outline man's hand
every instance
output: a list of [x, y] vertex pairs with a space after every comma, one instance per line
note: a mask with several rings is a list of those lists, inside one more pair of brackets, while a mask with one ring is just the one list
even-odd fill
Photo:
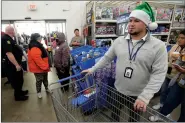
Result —
[[139, 99], [138, 98], [135, 102], [134, 106], [134, 110], [146, 112], [146, 108], [147, 104], [143, 101]]
[[22, 69], [20, 65], [16, 65], [16, 70], [19, 71]]
[[86, 73], [84, 74], [89, 75], [93, 73], [89, 70], [91, 69], [86, 69], [88, 70], [84, 70], [80, 73]]
[[75, 41], [76, 42], [71, 43], [73, 44], [71, 45], [78, 46], [81, 44], [79, 43]]

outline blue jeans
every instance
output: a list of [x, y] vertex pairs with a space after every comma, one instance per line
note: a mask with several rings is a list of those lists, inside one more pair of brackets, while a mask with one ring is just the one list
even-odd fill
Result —
[[181, 105], [181, 112], [180, 116], [178, 120], [178, 122], [185, 122], [185, 88], [183, 91], [183, 95]]
[[182, 100], [182, 99], [184, 88], [180, 87], [177, 82], [171, 87], [170, 86], [169, 92], [167, 96], [166, 101], [165, 101], [163, 106], [160, 111], [161, 114], [165, 115], [165, 116], [169, 114], [180, 104], [181, 104]]
[[168, 85], [169, 85], [171, 79], [170, 79], [166, 77], [164, 83], [162, 84], [160, 96], [160, 103], [163, 104], [164, 104], [165, 100], [166, 101], [169, 91]]

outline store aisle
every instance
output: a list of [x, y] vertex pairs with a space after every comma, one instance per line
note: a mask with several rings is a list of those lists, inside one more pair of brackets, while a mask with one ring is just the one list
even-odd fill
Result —
[[[13, 90], [10, 85], [3, 86], [5, 85], [4, 84], [7, 80], [6, 78], [2, 79], [2, 106], [2, 122], [55, 122], [57, 121], [53, 107], [50, 95], [47, 95], [43, 86], [42, 91], [43, 98], [38, 100], [35, 87], [35, 78], [33, 74], [31, 73], [25, 73], [24, 76], [24, 80], [25, 80], [23, 89], [24, 88], [29, 90], [29, 100], [28, 100], [24, 102], [20, 102], [14, 101], [13, 94]], [[52, 69], [52, 72], [49, 72], [49, 76], [48, 77], [49, 83], [56, 81], [58, 79], [55, 73], [55, 69]]]

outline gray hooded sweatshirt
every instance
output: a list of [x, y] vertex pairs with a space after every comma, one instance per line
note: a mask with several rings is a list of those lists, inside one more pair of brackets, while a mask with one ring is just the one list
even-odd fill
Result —
[[[168, 57], [166, 48], [164, 42], [148, 34], [144, 37], [143, 37], [141, 41], [138, 41], [134, 47], [134, 49], [133, 53], [135, 53], [138, 47], [140, 47], [143, 42], [145, 44], [141, 47], [136, 56], [135, 61], [133, 60], [130, 64], [128, 45], [128, 41], [129, 41], [131, 49], [133, 48], [133, 44], [131, 40], [129, 35], [125, 38], [126, 37], [121, 37], [117, 38], [109, 49], [106, 53], [100, 60], [97, 64], [91, 68], [90, 69], [91, 72], [95, 72], [97, 69], [102, 68], [108, 64], [116, 57], [117, 57], [116, 66], [116, 77], [115, 86], [117, 90], [121, 93], [125, 95], [132, 96], [136, 96], [147, 104], [148, 104], [151, 99], [156, 92], [158, 92], [161, 86], [164, 81], [167, 71], [168, 65]], [[125, 70], [127, 67], [131, 67], [133, 69], [133, 73], [131, 78], [128, 78], [124, 77]]]

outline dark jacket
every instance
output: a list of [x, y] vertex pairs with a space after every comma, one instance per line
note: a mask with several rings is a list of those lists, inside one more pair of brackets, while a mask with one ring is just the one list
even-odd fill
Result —
[[60, 44], [56, 49], [54, 59], [54, 66], [62, 71], [67, 67], [69, 67], [70, 63], [70, 51], [68, 46], [66, 42], [64, 42]]
[[9, 60], [6, 55], [7, 52], [11, 52], [14, 56], [17, 62], [20, 64], [22, 63], [23, 49], [17, 44], [15, 40], [12, 39], [9, 35], [5, 34], [4, 35], [2, 38], [2, 47], [1, 45], [2, 49], [2, 58], [6, 59], [6, 61], [13, 65]]

